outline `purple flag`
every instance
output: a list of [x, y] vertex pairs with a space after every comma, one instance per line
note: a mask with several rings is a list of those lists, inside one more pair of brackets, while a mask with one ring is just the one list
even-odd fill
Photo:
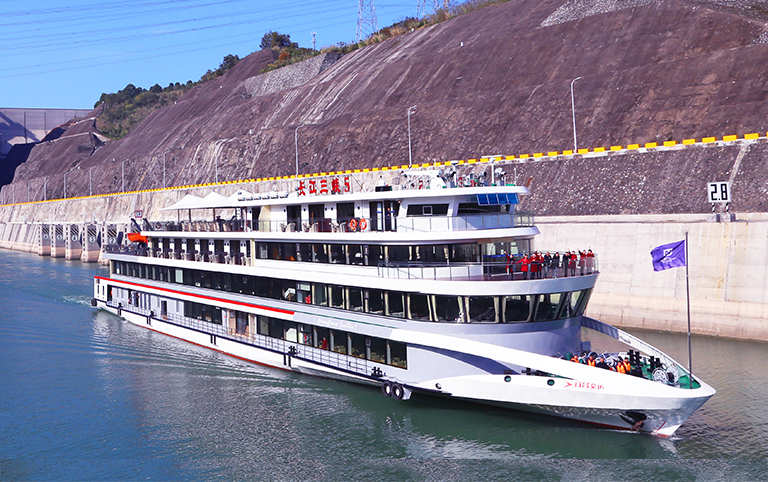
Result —
[[677, 267], [682, 267], [686, 265], [685, 244], [685, 240], [677, 242], [659, 246], [653, 249], [651, 253], [654, 271], [659, 271]]

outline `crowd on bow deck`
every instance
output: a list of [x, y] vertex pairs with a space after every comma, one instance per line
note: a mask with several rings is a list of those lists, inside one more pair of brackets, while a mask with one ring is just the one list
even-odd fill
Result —
[[547, 252], [535, 251], [521, 255], [506, 255], [506, 273], [513, 277], [516, 273], [521, 273], [523, 279], [541, 279], [587, 275], [596, 271], [595, 256], [591, 249], [566, 251], [561, 256], [559, 252]]

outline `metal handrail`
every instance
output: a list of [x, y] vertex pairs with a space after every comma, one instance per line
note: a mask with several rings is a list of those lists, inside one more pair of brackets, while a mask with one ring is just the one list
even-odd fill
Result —
[[[159, 315], [152, 310], [130, 304], [126, 305], [120, 302], [113, 300], [106, 302], [107, 306], [147, 317], [156, 320], [231, 340], [290, 356], [303, 359], [334, 368], [352, 372], [367, 377], [371, 375], [374, 366], [380, 366], [384, 367], [388, 365], [370, 360], [281, 339], [271, 337], [264, 335], [251, 333], [243, 334], [219, 324], [175, 314]], [[382, 372], [382, 376], [386, 376], [386, 372]]]

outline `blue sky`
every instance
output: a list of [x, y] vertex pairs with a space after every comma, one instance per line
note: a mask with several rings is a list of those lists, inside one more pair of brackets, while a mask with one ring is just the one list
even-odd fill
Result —
[[[216, 69], [227, 54], [243, 57], [258, 50], [262, 35], [271, 30], [287, 34], [302, 47], [312, 47], [312, 31], [316, 32], [316, 48], [355, 41], [358, 5], [356, 0], [334, 0], [316, 1], [286, 0], [280, 3], [260, 0], [73, 0], [69, 2], [0, 0], [0, 108], [92, 108], [102, 93], [116, 92], [130, 83], [147, 89], [156, 83], [164, 87], [173, 82], [197, 81], [209, 69]], [[415, 17], [418, 1], [414, 0], [380, 0], [375, 6], [378, 29], [408, 17]]]

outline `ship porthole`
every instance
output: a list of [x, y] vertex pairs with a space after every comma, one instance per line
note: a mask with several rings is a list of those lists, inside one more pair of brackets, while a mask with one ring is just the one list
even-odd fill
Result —
[[552, 379], [549, 379], [547, 382], [548, 386], [553, 386], [555, 383], [556, 382]]
[[511, 382], [511, 378], [512, 379], [510, 375], [506, 375], [504, 378], [504, 381], [507, 382]]

